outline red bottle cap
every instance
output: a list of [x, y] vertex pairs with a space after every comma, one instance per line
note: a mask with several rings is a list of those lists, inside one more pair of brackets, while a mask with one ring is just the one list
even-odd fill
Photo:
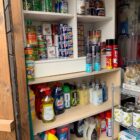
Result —
[[46, 89], [45, 87], [45, 95], [48, 95], [46, 96], [51, 95], [51, 90], [48, 86]]
[[106, 112], [106, 118], [111, 118], [112, 116], [112, 115], [111, 111], [107, 111], [109, 112]]

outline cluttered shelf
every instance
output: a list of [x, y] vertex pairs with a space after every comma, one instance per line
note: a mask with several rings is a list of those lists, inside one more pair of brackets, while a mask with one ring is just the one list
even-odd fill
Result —
[[74, 122], [78, 120], [86, 118], [100, 113], [111, 109], [112, 107], [112, 101], [108, 101], [98, 106], [95, 106], [90, 104], [82, 106], [83, 105], [79, 105], [70, 109], [66, 110], [65, 113], [62, 114], [57, 116], [55, 121], [50, 123], [44, 123], [40, 120], [36, 119], [33, 121], [34, 135], [35, 135], [44, 131], [48, 130], [64, 125]]

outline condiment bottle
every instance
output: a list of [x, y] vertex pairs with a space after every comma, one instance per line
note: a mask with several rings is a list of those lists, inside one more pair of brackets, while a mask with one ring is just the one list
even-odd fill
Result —
[[89, 89], [89, 101], [92, 105], [93, 101], [94, 93], [95, 87], [95, 83], [93, 81]]
[[70, 88], [68, 84], [64, 84], [63, 89], [64, 97], [64, 101], [65, 105], [64, 103], [66, 109], [70, 108], [71, 106], [71, 92]]
[[49, 87], [45, 89], [45, 95], [43, 99], [42, 100], [42, 120], [44, 123], [52, 121], [55, 119], [54, 108], [53, 104], [54, 106], [54, 100], [51, 96], [51, 90]]
[[56, 115], [61, 114], [65, 111], [64, 100], [63, 92], [61, 87], [59, 83], [57, 84], [56, 85], [53, 91], [54, 105], [55, 113]]

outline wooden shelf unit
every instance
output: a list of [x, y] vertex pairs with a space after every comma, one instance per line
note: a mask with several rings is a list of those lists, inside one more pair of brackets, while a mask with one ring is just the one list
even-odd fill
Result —
[[54, 122], [48, 123], [44, 123], [40, 120], [39, 120], [36, 118], [33, 122], [34, 134], [36, 135], [38, 133], [48, 130], [62, 126], [76, 121], [90, 117], [96, 115], [100, 113], [111, 109], [112, 107], [112, 100], [111, 102], [110, 100], [106, 102], [101, 105], [97, 106], [95, 106], [91, 104], [81, 106], [79, 105], [75, 107], [71, 107], [70, 109], [65, 110], [65, 112], [63, 114], [56, 116], [56, 120]]
[[87, 23], [100, 22], [102, 22], [112, 20], [112, 17], [100, 16], [94, 16], [82, 15], [78, 15], [77, 18], [78, 18], [78, 22]]
[[52, 12], [48, 12], [34, 11], [27, 11], [25, 10], [23, 11], [25, 19], [29, 19], [37, 21], [43, 21], [54, 22], [63, 20], [72, 19], [74, 16], [71, 14], [65, 14]]
[[120, 68], [118, 68], [110, 70], [104, 69], [98, 72], [95, 72], [95, 71], [91, 73], [82, 72], [72, 73], [60, 75], [53, 76], [49, 76], [40, 78], [37, 78], [33, 81], [29, 81], [29, 83], [27, 84], [31, 85], [36, 84], [49, 82], [60, 81], [65, 80], [78, 78], [83, 77], [93, 76], [103, 74], [110, 73], [120, 70]]

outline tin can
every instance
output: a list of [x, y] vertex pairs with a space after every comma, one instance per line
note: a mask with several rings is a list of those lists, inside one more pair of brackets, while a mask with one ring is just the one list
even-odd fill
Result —
[[25, 56], [26, 60], [34, 60], [35, 59], [34, 56], [34, 51], [33, 47], [35, 46], [28, 44], [27, 45], [25, 48]]
[[34, 61], [31, 60], [27, 60], [26, 63], [26, 67], [27, 79], [30, 80], [34, 80]]
[[47, 57], [47, 52], [46, 48], [39, 48], [38, 51], [38, 55], [40, 60], [46, 59]]
[[140, 106], [136, 106], [135, 109], [135, 111], [133, 113], [133, 125], [136, 129], [140, 129]]

